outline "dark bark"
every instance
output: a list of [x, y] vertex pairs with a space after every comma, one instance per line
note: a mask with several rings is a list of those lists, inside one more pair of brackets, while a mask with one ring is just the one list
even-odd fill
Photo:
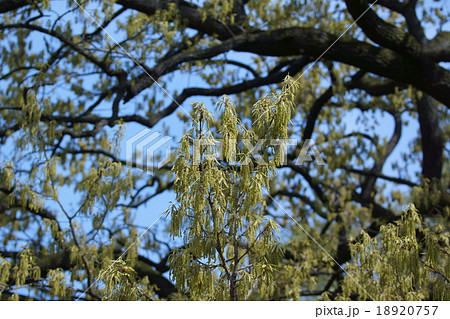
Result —
[[[153, 15], [158, 10], [167, 9], [169, 3], [176, 3], [178, 7], [178, 11], [181, 19], [187, 22], [187, 27], [194, 29], [209, 35], [216, 35], [219, 39], [224, 40], [241, 33], [245, 30], [237, 24], [229, 24], [209, 16], [205, 19], [203, 19], [203, 15], [197, 5], [184, 1], [176, 1], [162, 0], [158, 1], [136, 0], [118, 0], [117, 3], [127, 8], [134, 9], [148, 15]], [[241, 8], [236, 8], [239, 12], [238, 20], [242, 20], [243, 18], [242, 14], [246, 12]]]
[[[355, 0], [347, 0], [349, 10], [367, 36], [383, 47], [377, 47], [365, 42], [341, 38], [335, 43], [337, 36], [317, 29], [296, 27], [269, 31], [244, 30], [241, 26], [233, 25], [212, 18], [204, 20], [197, 6], [184, 1], [177, 1], [182, 17], [188, 21], [189, 26], [203, 33], [218, 37], [223, 43], [205, 50], [182, 52], [162, 61], [154, 67], [135, 79], [136, 84], [126, 90], [125, 102], [132, 98], [160, 77], [176, 69], [180, 64], [191, 61], [211, 58], [228, 51], [233, 50], [272, 56], [306, 55], [316, 58], [325, 53], [322, 58], [341, 62], [361, 68], [369, 72], [411, 85], [426, 92], [445, 105], [450, 106], [450, 73], [422, 54], [422, 49], [415, 37], [397, 27], [385, 22], [370, 8], [360, 19], [359, 17], [368, 7], [367, 1]], [[1, 26], [1, 28], [25, 28], [45, 33], [57, 38], [111, 76], [119, 76], [122, 72], [116, 72], [68, 39], [57, 33], [32, 24], [17, 24], [9, 26]], [[170, 1], [121, 0], [117, 2], [127, 8], [135, 9], [150, 15], [154, 14], [157, 10], [165, 7]], [[438, 52], [429, 49], [428, 55], [445, 55], [449, 48], [439, 48]], [[149, 73], [153, 79], [149, 79]]]
[[34, 1], [30, 0], [0, 0], [0, 13], [5, 13], [11, 11], [16, 10], [20, 8], [28, 5], [32, 3]]
[[422, 97], [417, 99], [417, 107], [418, 111], [421, 135], [422, 152], [423, 156], [422, 165], [422, 176], [431, 180], [435, 178], [440, 179], [442, 174], [443, 158], [443, 152], [444, 146], [441, 129], [440, 128], [438, 114], [438, 109], [435, 100], [426, 94], [425, 93]]

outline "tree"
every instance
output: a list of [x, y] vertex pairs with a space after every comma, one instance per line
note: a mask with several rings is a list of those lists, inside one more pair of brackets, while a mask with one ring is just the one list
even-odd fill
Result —
[[[0, 290], [2, 299], [131, 300], [179, 299], [282, 300], [310, 298], [340, 300], [450, 300], [449, 229], [448, 116], [450, 80], [450, 39], [444, 1], [353, 0], [319, 1], [144, 1], [136, 0], [65, 2], [0, 0], [1, 89], [0, 98], [0, 175]], [[147, 174], [134, 168], [141, 166], [136, 161], [129, 167], [120, 150], [125, 127], [136, 124], [149, 129], [164, 124], [193, 126], [182, 137], [174, 161]], [[152, 209], [152, 200], [172, 191], [178, 197], [157, 220], [161, 228], [139, 227], [136, 217]], [[222, 147], [222, 158], [213, 157], [217, 145]], [[318, 152], [308, 152], [312, 140]], [[177, 135], [170, 129], [164, 129], [166, 135]], [[319, 154], [325, 165], [318, 165]]]

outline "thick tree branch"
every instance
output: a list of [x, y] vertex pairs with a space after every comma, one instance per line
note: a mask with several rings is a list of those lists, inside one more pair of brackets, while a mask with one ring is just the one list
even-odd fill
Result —
[[[19, 208], [25, 209], [31, 213], [42, 218], [48, 219], [56, 222], [59, 230], [61, 229], [55, 214], [54, 214], [49, 210], [45, 208], [41, 207], [37, 207], [31, 203], [28, 199], [25, 203], [25, 206], [22, 205], [21, 202], [17, 196], [14, 196], [13, 201], [11, 205], [1, 204], [0, 207], [0, 212], [6, 210], [13, 208]], [[0, 188], [0, 191], [6, 195], [12, 194], [15, 190], [9, 190], [5, 188]]]
[[416, 57], [420, 54], [420, 45], [414, 37], [400, 28], [386, 22], [380, 18], [372, 8], [369, 9], [368, 1], [364, 0], [345, 0], [347, 8], [351, 15], [358, 25], [369, 38], [376, 43], [382, 46], [393, 50], [400, 53], [410, 55]]
[[443, 152], [444, 146], [442, 132], [440, 128], [438, 110], [435, 100], [426, 94], [424, 94], [421, 98], [417, 98], [417, 107], [419, 118], [423, 159], [422, 162], [422, 176], [431, 180], [434, 178], [440, 179], [442, 174], [443, 160]]
[[291, 198], [297, 198], [309, 205], [318, 215], [325, 219], [327, 219], [327, 215], [323, 211], [319, 203], [316, 202], [312, 200], [308, 197], [297, 192], [295, 192], [283, 189], [284, 190], [279, 190], [270, 195], [273, 197], [278, 196], [285, 196]]
[[426, 47], [424, 48], [423, 53], [424, 56], [434, 61], [450, 62], [450, 31], [441, 31], [436, 37], [429, 41]]
[[233, 36], [243, 33], [244, 29], [240, 26], [236, 24], [231, 24], [209, 16], [205, 19], [202, 12], [198, 6], [192, 3], [185, 1], [163, 0], [158, 1], [138, 0], [118, 0], [117, 3], [127, 8], [134, 9], [150, 16], [155, 14], [157, 10], [167, 9], [169, 4], [176, 4], [178, 8], [178, 13], [180, 16], [181, 20], [187, 21], [187, 27], [191, 28], [212, 36], [217, 35], [218, 38], [222, 40], [227, 39]]
[[358, 174], [360, 175], [369, 176], [382, 179], [396, 183], [406, 185], [412, 187], [419, 186], [419, 185], [410, 181], [400, 178], [393, 177], [374, 172], [371, 170], [361, 170], [348, 167], [341, 167], [345, 170], [349, 172]]
[[395, 93], [395, 89], [397, 88], [401, 90], [407, 88], [407, 84], [396, 81], [390, 80], [381, 81], [373, 77], [365, 76], [358, 79], [354, 79], [344, 84], [346, 88], [351, 89], [359, 89], [364, 91], [372, 96], [381, 96], [389, 94]]
[[298, 55], [299, 54], [317, 57], [327, 50], [323, 58], [341, 62], [361, 68], [369, 72], [411, 85], [430, 94], [445, 105], [450, 106], [450, 72], [444, 69], [437, 64], [429, 62], [425, 64], [416, 59], [403, 56], [389, 49], [376, 47], [370, 44], [359, 41], [341, 39], [332, 46], [337, 37], [331, 34], [314, 29], [293, 27], [293, 28], [247, 34], [242, 35], [226, 41], [221, 45], [220, 49], [233, 49], [237, 51], [245, 51], [263, 55], [276, 56]]
[[14, 10], [16, 10], [22, 7], [32, 4], [34, 2], [31, 0], [0, 0], [0, 13], [5, 13]]

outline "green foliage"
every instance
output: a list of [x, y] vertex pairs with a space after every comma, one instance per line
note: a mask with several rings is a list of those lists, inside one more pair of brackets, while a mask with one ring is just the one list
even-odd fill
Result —
[[[367, 23], [363, 14], [357, 22], [353, 13], [356, 5], [375, 1], [208, 0], [204, 1], [79, 1], [85, 11], [74, 1], [1, 1], [0, 16], [0, 300], [301, 300], [305, 299], [358, 300], [449, 300], [449, 261], [450, 175], [448, 156], [450, 128], [448, 105], [449, 71], [448, 30], [443, 1], [377, 1], [369, 12], [380, 17]], [[179, 127], [186, 128], [178, 146], [175, 161], [148, 174], [136, 169], [140, 165], [124, 155], [125, 135], [139, 126], [171, 136], [181, 136]], [[317, 166], [314, 161], [295, 164], [307, 139], [313, 140], [326, 164]], [[167, 197], [177, 197], [164, 216]], [[217, 103], [217, 109], [204, 106]]]
[[98, 276], [104, 281], [105, 287], [104, 296], [101, 300], [121, 300], [125, 301], [130, 300], [152, 300], [152, 296], [154, 295], [154, 291], [148, 282], [147, 277], [139, 283], [136, 279], [136, 275], [135, 271], [132, 267], [128, 266], [126, 262], [120, 258], [116, 260], [111, 260], [111, 266], [106, 269], [103, 269]]
[[349, 275], [344, 279], [343, 292], [339, 298], [348, 299], [356, 295], [358, 299], [393, 300], [450, 300], [450, 237], [441, 225], [431, 225], [424, 223], [414, 205], [410, 205], [403, 213], [401, 219], [395, 224], [381, 226], [380, 237], [371, 238], [367, 233], [363, 232], [360, 241], [352, 246], [353, 263], [349, 264], [347, 271]]
[[[265, 216], [267, 212], [263, 196], [263, 187], [270, 191], [269, 181], [279, 163], [281, 147], [273, 148], [268, 139], [287, 139], [287, 127], [296, 90], [296, 85], [292, 78], [286, 78], [281, 93], [265, 97], [255, 104], [252, 114], [253, 118], [252, 129], [246, 129], [236, 116], [235, 107], [227, 97], [222, 98], [219, 106], [223, 108], [221, 117], [215, 128], [222, 133], [221, 139], [225, 163], [223, 164], [214, 157], [212, 151], [218, 143], [212, 133], [212, 116], [202, 104], [194, 105], [193, 126], [182, 138], [173, 170], [175, 174], [174, 190], [177, 194], [177, 200], [180, 204], [171, 208], [171, 235], [183, 237], [184, 246], [173, 252], [170, 258], [171, 275], [180, 290], [186, 292], [192, 299], [221, 300], [240, 300], [249, 298], [256, 288], [261, 298], [266, 298], [274, 293], [273, 273], [277, 270], [276, 265], [283, 253], [279, 240], [275, 237], [279, 227], [273, 220]], [[260, 151], [263, 162], [256, 163], [249, 159], [251, 150], [245, 143], [241, 146], [236, 142], [243, 139], [253, 145], [265, 139]], [[193, 157], [189, 145], [193, 143]]]

